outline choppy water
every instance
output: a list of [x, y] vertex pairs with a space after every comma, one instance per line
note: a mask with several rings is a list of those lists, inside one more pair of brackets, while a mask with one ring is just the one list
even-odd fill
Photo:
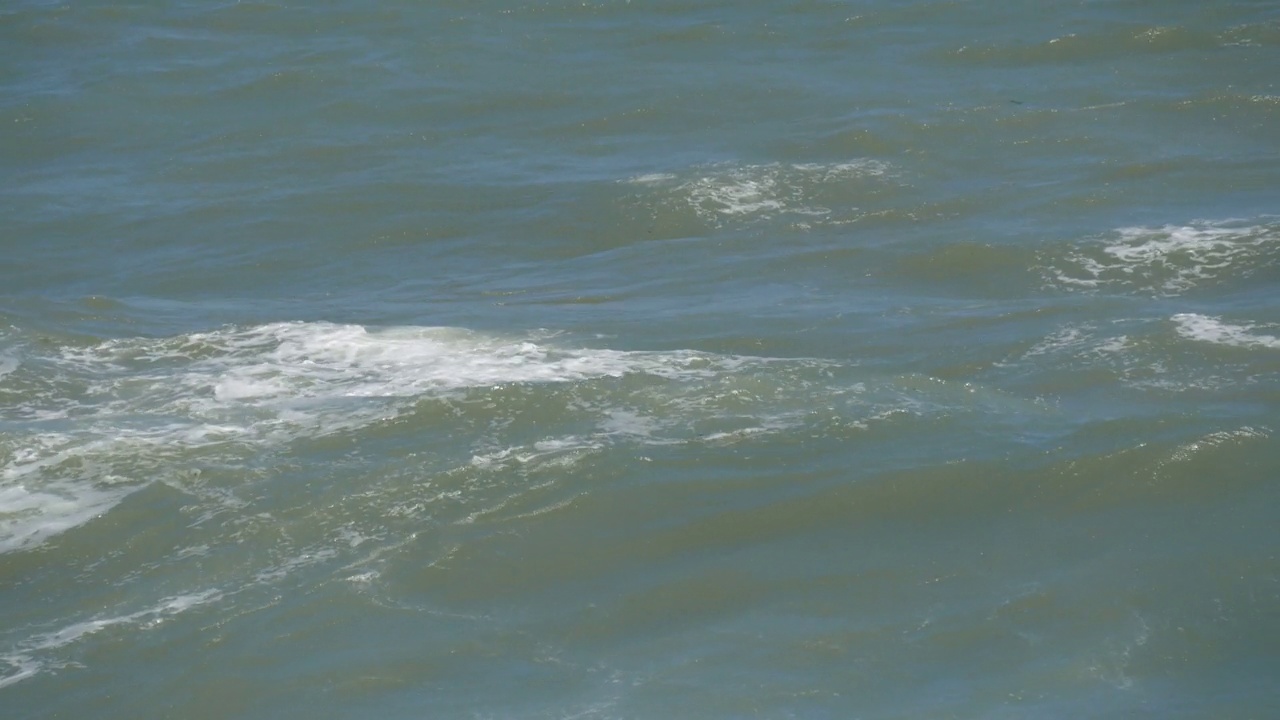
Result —
[[1269, 2], [700, 2], [76, 3], [14, 1], [0, 8], [0, 712], [4, 717], [357, 718], [1267, 718], [1280, 706], [1280, 293], [1280, 8]]

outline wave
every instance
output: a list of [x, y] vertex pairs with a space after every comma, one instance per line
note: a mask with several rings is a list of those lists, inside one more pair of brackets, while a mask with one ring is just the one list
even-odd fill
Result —
[[1192, 313], [1180, 313], [1169, 316], [1160, 315], [1107, 321], [1067, 321], [1034, 342], [1027, 340], [994, 365], [1014, 373], [1024, 373], [1031, 391], [1049, 394], [1056, 388], [1075, 387], [1077, 392], [1100, 383], [1114, 384], [1115, 392], [1136, 391], [1139, 398], [1150, 391], [1180, 395], [1189, 390], [1245, 394], [1267, 386], [1270, 371], [1266, 354], [1215, 353], [1211, 360], [1205, 356], [1211, 345], [1249, 349], [1280, 349], [1280, 338], [1266, 331], [1276, 331], [1276, 325], [1225, 322], [1222, 318]]
[[226, 493], [190, 479], [203, 468], [225, 468], [237, 473], [267, 466], [296, 443], [360, 435], [366, 443], [406, 425], [418, 433], [417, 444], [436, 442], [439, 468], [463, 466], [479, 469], [559, 462], [621, 445], [732, 444], [810, 426], [817, 432], [848, 432], [906, 417], [943, 416], [960, 411], [1039, 412], [1036, 403], [929, 378], [876, 376], [847, 361], [726, 355], [693, 350], [633, 351], [573, 346], [551, 331], [508, 336], [444, 327], [372, 328], [323, 322], [281, 322], [156, 338], [126, 338], [52, 348], [36, 343], [12, 347], [16, 366], [0, 379], [0, 421], [8, 431], [0, 440], [0, 552], [29, 548], [104, 514], [128, 495], [153, 482], [166, 483], [218, 503], [235, 502]]
[[1275, 34], [1264, 22], [1215, 31], [1209, 28], [1173, 25], [1137, 27], [1122, 24], [1066, 34], [1042, 40], [1014, 39], [1000, 42], [967, 45], [947, 52], [942, 56], [952, 61], [969, 64], [998, 66], [1093, 62], [1108, 58], [1200, 52], [1227, 47], [1259, 45], [1269, 41], [1268, 35]]
[[[631, 351], [587, 346], [546, 330], [507, 335], [444, 327], [377, 328], [322, 322], [281, 322], [161, 337], [51, 343], [6, 336], [15, 365], [0, 386], [0, 552], [18, 554], [40, 548], [74, 558], [85, 547], [130, 536], [138, 516], [169, 518], [183, 529], [166, 542], [134, 549], [146, 571], [108, 580], [109, 590], [93, 612], [68, 606], [58, 627], [31, 625], [0, 654], [0, 688], [60, 667], [70, 647], [98, 636], [147, 629], [205, 605], [239, 611], [273, 602], [282, 585], [316, 573], [338, 573], [360, 593], [376, 585], [387, 553], [435, 528], [506, 522], [564, 508], [582, 492], [563, 482], [569, 467], [621, 467], [649, 462], [659, 447], [696, 456], [712, 449], [768, 443], [783, 457], [815, 442], [871, 441], [897, 447], [917, 461], [921, 452], [914, 430], [933, 433], [940, 426], [1016, 434], [1050, 411], [1039, 403], [969, 383], [912, 375], [880, 376], [850, 361], [729, 355], [692, 350]], [[128, 585], [139, 601], [123, 601], [116, 590]]]

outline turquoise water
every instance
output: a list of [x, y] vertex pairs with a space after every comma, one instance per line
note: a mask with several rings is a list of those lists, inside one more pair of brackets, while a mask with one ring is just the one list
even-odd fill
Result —
[[80, 3], [14, 1], [0, 9], [0, 716], [120, 718], [1269, 718], [1280, 703], [1280, 484], [1280, 9], [1272, 2], [716, 2]]

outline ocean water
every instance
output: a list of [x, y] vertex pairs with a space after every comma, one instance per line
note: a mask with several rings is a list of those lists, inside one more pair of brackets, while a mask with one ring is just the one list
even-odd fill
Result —
[[1274, 718], [1280, 716], [1280, 8], [1275, 2], [906, 0], [727, 2], [681, 0], [122, 3], [9, 0], [0, 9], [0, 710], [4, 718]]

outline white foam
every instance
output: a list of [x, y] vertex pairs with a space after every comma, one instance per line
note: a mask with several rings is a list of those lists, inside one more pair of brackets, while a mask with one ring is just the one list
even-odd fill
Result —
[[1195, 441], [1183, 445], [1170, 455], [1168, 463], [1184, 463], [1191, 460], [1204, 450], [1208, 450], [1229, 444], [1241, 443], [1258, 439], [1268, 439], [1272, 433], [1266, 428], [1257, 428], [1250, 426], [1244, 426], [1236, 430], [1213, 432]]
[[658, 418], [643, 414], [635, 410], [611, 409], [606, 411], [606, 416], [600, 424], [601, 431], [610, 435], [628, 436], [646, 439], [654, 439], [656, 434], [664, 425]]
[[728, 163], [700, 167], [695, 170], [694, 177], [681, 181], [679, 176], [666, 173], [653, 173], [630, 178], [626, 183], [651, 186], [668, 186], [705, 221], [718, 225], [726, 221], [743, 221], [769, 218], [784, 214], [819, 218], [832, 215], [834, 210], [817, 202], [817, 196], [834, 184], [858, 179], [883, 176], [889, 172], [890, 166], [883, 162], [867, 159], [838, 163], [776, 163], [743, 165]]
[[1248, 348], [1258, 347], [1271, 348], [1280, 348], [1280, 337], [1254, 332], [1258, 326], [1250, 324], [1232, 324], [1223, 322], [1221, 318], [1189, 313], [1173, 315], [1171, 319], [1176, 325], [1176, 331], [1182, 337], [1201, 342]]
[[[374, 538], [348, 526], [337, 528], [328, 542], [305, 547], [260, 568], [247, 577], [237, 576], [223, 586], [169, 595], [144, 605], [143, 609], [127, 612], [102, 610], [97, 616], [67, 624], [56, 630], [36, 633], [13, 645], [0, 658], [0, 689], [47, 671], [72, 665], [59, 650], [112, 629], [143, 631], [153, 629], [190, 610], [221, 602], [230, 602], [239, 595], [276, 583], [298, 571], [335, 560], [343, 550], [355, 550]], [[373, 561], [382, 554], [412, 541], [415, 535], [411, 535], [390, 546], [383, 545], [357, 564]], [[210, 546], [201, 544], [180, 549], [175, 557], [205, 556], [210, 552]], [[273, 525], [277, 520], [268, 513], [261, 513], [256, 517]], [[377, 571], [368, 573], [369, 580], [377, 576]]]
[[1039, 341], [1020, 356], [1022, 360], [1046, 356], [1064, 356], [1110, 364], [1117, 360], [1123, 362], [1127, 353], [1131, 348], [1131, 342], [1127, 335], [1106, 335], [1106, 329], [1090, 323], [1068, 323]]
[[677, 176], [667, 173], [651, 173], [629, 178], [626, 182], [634, 184], [655, 184], [675, 180]]
[[1025, 352], [1023, 357], [1027, 358], [1060, 352], [1066, 350], [1078, 350], [1092, 340], [1092, 335], [1086, 327], [1068, 325], [1046, 337]]
[[282, 562], [260, 570], [253, 577], [254, 584], [265, 584], [275, 582], [293, 573], [297, 570], [331, 560], [338, 556], [338, 551], [331, 547], [323, 547], [303, 552]]
[[490, 469], [502, 466], [526, 466], [556, 462], [562, 465], [585, 452], [596, 451], [606, 447], [602, 437], [570, 437], [554, 438], [537, 441], [529, 445], [515, 446], [473, 455], [469, 463], [475, 468]]
[[1176, 295], [1219, 278], [1244, 276], [1253, 270], [1252, 263], [1280, 240], [1280, 226], [1266, 218], [1261, 224], [1251, 224], [1240, 220], [1196, 221], [1186, 226], [1136, 227], [1120, 228], [1111, 236], [1068, 256], [1064, 265], [1052, 270], [1057, 281], [1065, 285], [1092, 288], [1104, 286], [1133, 286], [1162, 295]]
[[791, 166], [795, 170], [812, 175], [822, 181], [828, 181], [867, 177], [874, 177], [886, 175], [890, 172], [891, 166], [887, 163], [880, 161], [868, 159], [860, 159], [854, 161], [829, 164], [813, 163], [795, 164]]
[[393, 328], [379, 331], [325, 323], [281, 323], [210, 339], [228, 346], [233, 354], [194, 364], [183, 381], [199, 389], [211, 389], [217, 399], [265, 402], [283, 398], [404, 397], [445, 390], [531, 382], [568, 382], [597, 377], [614, 377], [680, 362], [679, 358], [601, 350], [559, 350], [522, 339], [507, 340], [449, 328]]
[[728, 172], [722, 175], [699, 178], [683, 185], [681, 189], [687, 192], [694, 207], [701, 211], [728, 216], [759, 214], [782, 209], [784, 205], [779, 193], [776, 174], [759, 172], [757, 168], [745, 168]]
[[1099, 343], [1096, 348], [1098, 352], [1108, 354], [1115, 354], [1124, 352], [1129, 349], [1130, 345], [1129, 337], [1123, 335], [1119, 335], [1105, 340]]

